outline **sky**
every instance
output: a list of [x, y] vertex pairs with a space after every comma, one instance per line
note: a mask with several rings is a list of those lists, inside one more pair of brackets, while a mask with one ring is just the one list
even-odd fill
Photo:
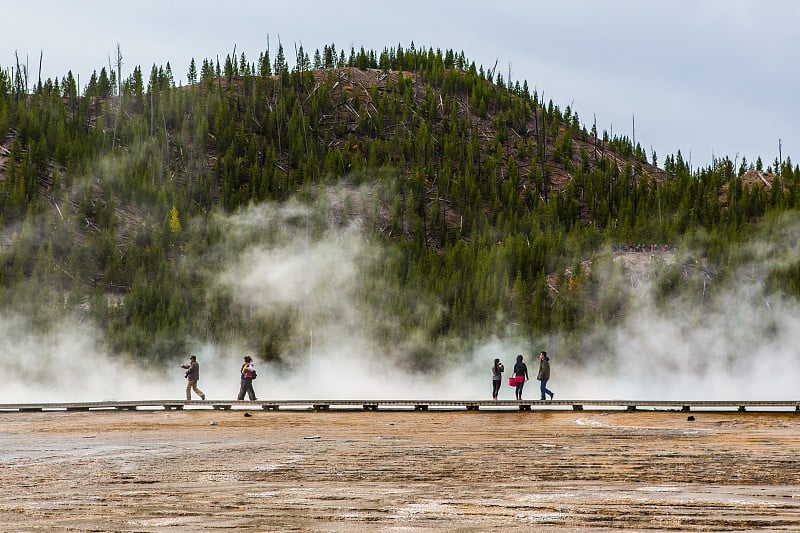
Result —
[[226, 2], [142, 0], [125, 3], [90, 0], [38, 0], [30, 2], [3, 2], [0, 36], [0, 69], [10, 69], [19, 57], [35, 80], [38, 76], [40, 55], [42, 77], [62, 77], [70, 70], [80, 77], [82, 89], [93, 71], [109, 65], [119, 43], [123, 58], [123, 77], [127, 77], [135, 66], [170, 65], [177, 81], [184, 81], [190, 60], [221, 59], [235, 50], [254, 62], [270, 41], [273, 58], [279, 39], [290, 59], [300, 44], [309, 55], [329, 44], [348, 51], [351, 47], [378, 50], [399, 45], [464, 51], [466, 57], [489, 69], [496, 63], [505, 80], [523, 81], [560, 107], [572, 106], [589, 130], [596, 119], [598, 130], [634, 138], [650, 156], [654, 150], [662, 164], [665, 155], [681, 152], [694, 168], [710, 165], [713, 159], [727, 156], [737, 162], [759, 158], [770, 165], [778, 156], [800, 158], [800, 31], [800, 2], [789, 0], [571, 0], [498, 0], [491, 2], [467, 0], [377, 2], [364, 0], [331, 2], [314, 1], [270, 2], [259, 0], [230, 0]]

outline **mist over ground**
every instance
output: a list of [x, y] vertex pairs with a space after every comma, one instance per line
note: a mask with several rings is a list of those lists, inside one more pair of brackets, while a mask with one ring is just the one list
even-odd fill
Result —
[[[329, 198], [324, 206], [262, 204], [216, 220], [225, 229], [228, 246], [218, 270], [217, 283], [229, 289], [237, 302], [258, 317], [290, 311], [295, 317], [289, 350], [273, 365], [256, 359], [259, 377], [253, 384], [259, 399], [489, 399], [491, 395], [491, 364], [496, 356], [504, 362], [509, 377], [516, 354], [523, 354], [534, 379], [538, 366], [537, 351], [545, 349], [551, 355], [552, 376], [549, 385], [559, 399], [645, 399], [668, 400], [721, 399], [764, 400], [794, 398], [798, 380], [797, 347], [800, 336], [800, 313], [796, 303], [765, 295], [764, 281], [772, 267], [798, 260], [797, 224], [784, 220], [737, 252], [745, 260], [735, 273], [736, 282], [722, 291], [705, 285], [706, 272], [699, 255], [684, 246], [668, 261], [685, 266], [686, 279], [704, 291], [701, 305], [690, 304], [679, 289], [667, 303], [656, 304], [656, 278], [632, 283], [629, 273], [614, 267], [610, 256], [604, 258], [609, 266], [601, 292], [623, 292], [631, 301], [618, 327], [587, 332], [579, 339], [563, 337], [535, 338], [517, 335], [472, 340], [472, 348], [463, 353], [450, 347], [469, 345], [461, 342], [425, 346], [430, 350], [451, 350], [433, 372], [422, 373], [409, 366], [407, 352], [427, 343], [425, 335], [411, 335], [397, 345], [386, 346], [381, 331], [396, 327], [391, 318], [399, 309], [377, 314], [364, 303], [363, 290], [380, 290], [380, 281], [365, 283], [365, 268], [385, 258], [385, 252], [360, 230], [360, 224], [331, 221]], [[190, 354], [176, 354], [175, 366], [150, 371], [106, 350], [100, 334], [87, 320], [68, 316], [46, 336], [36, 335], [24, 317], [6, 309], [0, 316], [0, 403], [91, 401], [119, 399], [180, 399], [184, 397], [183, 370], [178, 365]], [[209, 399], [234, 399], [238, 391], [241, 356], [251, 353], [246, 345], [201, 345], [194, 350], [201, 365], [200, 387]], [[532, 379], [525, 390], [525, 398], [538, 399], [538, 382]], [[505, 382], [499, 398], [513, 399], [513, 391]], [[424, 295], [414, 305], [438, 305]]]

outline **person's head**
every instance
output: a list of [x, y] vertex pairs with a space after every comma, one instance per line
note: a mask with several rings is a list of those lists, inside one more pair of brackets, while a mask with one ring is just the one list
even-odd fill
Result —
[[519, 356], [518, 354], [516, 360], [517, 362], [521, 362], [523, 361], [523, 357], [520, 353]]
[[500, 359], [498, 358], [497, 357], [494, 361], [495, 366], [496, 366], [500, 363]]
[[548, 356], [547, 355], [546, 351], [542, 351], [539, 353], [540, 359], [544, 359]]
[[189, 359], [193, 362], [196, 361], [196, 356], [194, 355], [190, 355]]
[[248, 363], [252, 362], [252, 358], [249, 356], [244, 356], [244, 362]]

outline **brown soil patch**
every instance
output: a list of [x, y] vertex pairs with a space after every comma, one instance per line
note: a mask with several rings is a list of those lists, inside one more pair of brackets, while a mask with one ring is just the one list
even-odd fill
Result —
[[332, 532], [523, 531], [648, 530], [715, 531], [800, 529], [800, 437], [796, 413], [694, 413], [695, 421], [678, 412], [428, 412], [294, 411], [262, 412], [191, 410], [181, 411], [0, 413], [0, 531], [283, 531]]

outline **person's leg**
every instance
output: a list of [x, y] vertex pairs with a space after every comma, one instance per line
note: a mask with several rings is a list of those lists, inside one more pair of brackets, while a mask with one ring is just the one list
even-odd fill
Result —
[[240, 400], [244, 400], [245, 394], [247, 390], [247, 380], [243, 378], [240, 381], [240, 390], [237, 399]]
[[247, 388], [248, 396], [251, 401], [255, 401], [257, 399], [252, 385], [252, 379], [247, 379]]
[[551, 400], [552, 400], [554, 395], [552, 391], [549, 390], [546, 386], [548, 380], [543, 380], [541, 383], [541, 399], [544, 400], [546, 399], [546, 395], [549, 395]]
[[187, 401], [191, 400], [191, 393], [192, 383], [191, 381], [187, 381], [186, 389], [185, 394], [186, 392], [186, 399]]
[[501, 381], [497, 380], [493, 380], [493, 389], [492, 396], [495, 401], [498, 397], [498, 394], [500, 389]]
[[540, 383], [540, 400], [545, 400], [546, 398], [546, 390], [547, 392], [546, 386], [547, 380], [541, 380]]
[[193, 381], [193, 389], [195, 393], [199, 396], [201, 400], [205, 400], [205, 395], [199, 388], [197, 384], [197, 381]]

